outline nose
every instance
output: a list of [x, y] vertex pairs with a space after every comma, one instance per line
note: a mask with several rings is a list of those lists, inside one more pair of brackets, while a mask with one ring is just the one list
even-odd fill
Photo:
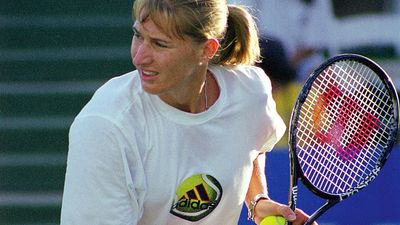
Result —
[[133, 41], [131, 49], [131, 53], [132, 61], [135, 66], [144, 65], [150, 64], [152, 60], [151, 51], [151, 49], [149, 45], [144, 42], [138, 43], [134, 43]]

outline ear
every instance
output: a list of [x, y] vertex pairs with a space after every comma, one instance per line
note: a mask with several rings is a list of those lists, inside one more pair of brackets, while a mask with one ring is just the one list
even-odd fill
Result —
[[204, 46], [204, 55], [203, 55], [208, 61], [212, 59], [214, 57], [218, 50], [219, 46], [219, 41], [217, 39], [213, 38], [207, 40]]

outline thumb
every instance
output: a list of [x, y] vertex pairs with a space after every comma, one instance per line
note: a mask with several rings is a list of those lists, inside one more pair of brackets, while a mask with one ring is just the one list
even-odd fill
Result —
[[293, 210], [291, 210], [289, 206], [284, 205], [280, 205], [278, 209], [278, 212], [287, 220], [292, 222], [293, 221], [296, 219], [296, 215]]

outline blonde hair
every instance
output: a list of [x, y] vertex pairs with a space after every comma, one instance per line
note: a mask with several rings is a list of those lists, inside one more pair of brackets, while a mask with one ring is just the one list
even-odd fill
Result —
[[183, 39], [188, 38], [194, 42], [200, 43], [204, 42], [210, 38], [217, 38], [220, 42], [220, 46], [216, 55], [210, 63], [218, 65], [233, 66], [241, 64], [253, 65], [260, 58], [260, 50], [257, 29], [253, 18], [246, 8], [240, 6], [228, 5], [225, 0], [135, 0], [133, 8], [133, 19], [143, 23], [147, 18], [151, 18], [155, 24], [167, 34], [172, 34], [179, 38]]

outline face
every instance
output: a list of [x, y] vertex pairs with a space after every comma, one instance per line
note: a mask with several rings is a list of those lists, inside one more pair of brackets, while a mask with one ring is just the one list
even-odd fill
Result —
[[183, 40], [167, 34], [163, 33], [149, 17], [143, 23], [135, 22], [133, 27], [134, 33], [131, 49], [131, 54], [133, 63], [139, 72], [142, 86], [145, 91], [151, 94], [162, 95], [187, 95], [193, 88], [197, 84], [196, 80], [201, 79], [201, 73], [205, 71], [204, 66], [201, 62], [203, 53], [201, 46], [194, 44], [188, 40]]

